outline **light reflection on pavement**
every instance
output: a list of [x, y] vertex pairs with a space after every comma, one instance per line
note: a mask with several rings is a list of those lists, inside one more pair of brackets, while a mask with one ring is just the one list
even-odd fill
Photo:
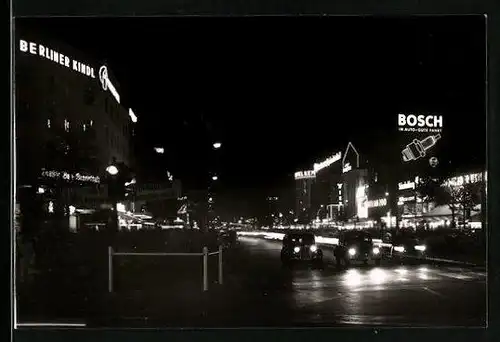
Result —
[[383, 262], [380, 267], [356, 265], [346, 270], [339, 270], [333, 266], [333, 254], [329, 249], [324, 253], [327, 266], [324, 270], [316, 270], [305, 267], [286, 269], [281, 267], [279, 255], [281, 248], [280, 242], [244, 237], [239, 238], [249, 261], [258, 266], [250, 272], [254, 278], [264, 277], [271, 273], [275, 280], [268, 279], [268, 285], [275, 281], [290, 282], [290, 291], [274, 291], [272, 296], [278, 296], [290, 305], [289, 311], [293, 312], [292, 320], [298, 325], [316, 324], [323, 325], [353, 324], [368, 325], [412, 325], [429, 326], [484, 325], [486, 306], [486, 275], [484, 271], [467, 268], [427, 265], [402, 265]]

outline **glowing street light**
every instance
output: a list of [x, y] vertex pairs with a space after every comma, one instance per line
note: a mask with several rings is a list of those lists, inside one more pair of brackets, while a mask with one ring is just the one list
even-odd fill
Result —
[[117, 167], [113, 165], [111, 165], [107, 167], [106, 170], [109, 174], [113, 176], [118, 174], [119, 171]]
[[221, 143], [219, 142], [215, 142], [213, 145], [214, 149], [218, 149], [221, 148]]
[[218, 180], [218, 176], [214, 175], [213, 177], [212, 175], [212, 180], [215, 181], [216, 181]]
[[161, 154], [165, 153], [164, 152], [164, 148], [162, 147], [156, 147], [154, 148], [156, 153]]

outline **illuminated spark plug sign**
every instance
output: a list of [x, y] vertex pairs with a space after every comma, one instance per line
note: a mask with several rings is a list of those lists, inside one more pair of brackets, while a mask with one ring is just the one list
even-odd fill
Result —
[[402, 157], [405, 162], [419, 159], [426, 156], [427, 151], [435, 145], [440, 138], [441, 140], [441, 134], [431, 135], [422, 140], [415, 139], [402, 150]]
[[306, 171], [301, 171], [295, 172], [294, 176], [296, 180], [301, 179], [308, 179], [315, 178], [316, 174], [317, 173], [313, 170], [308, 170]]

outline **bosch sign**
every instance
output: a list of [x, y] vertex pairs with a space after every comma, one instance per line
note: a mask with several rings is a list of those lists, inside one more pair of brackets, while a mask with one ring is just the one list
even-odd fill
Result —
[[398, 126], [400, 131], [411, 132], [441, 132], [443, 125], [443, 117], [440, 115], [426, 115], [402, 114], [398, 114]]

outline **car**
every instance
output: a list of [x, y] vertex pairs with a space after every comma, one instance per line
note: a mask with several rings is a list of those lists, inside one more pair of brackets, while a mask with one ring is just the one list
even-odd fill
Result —
[[334, 254], [338, 268], [343, 264], [347, 267], [354, 262], [362, 262], [367, 265], [372, 260], [377, 266], [381, 264], [382, 256], [382, 249], [378, 246], [374, 245], [371, 235], [365, 231], [345, 231], [340, 234], [338, 244], [334, 250]]
[[391, 256], [393, 259], [402, 260], [406, 258], [412, 258], [421, 259], [425, 258], [426, 254], [427, 247], [421, 240], [416, 237], [410, 236], [398, 236], [393, 238], [391, 250]]
[[298, 262], [303, 262], [310, 263], [319, 268], [323, 268], [323, 251], [316, 245], [315, 236], [313, 233], [307, 232], [295, 232], [291, 233], [287, 233], [283, 238], [283, 242], [281, 252], [281, 260], [283, 265], [289, 265]]

